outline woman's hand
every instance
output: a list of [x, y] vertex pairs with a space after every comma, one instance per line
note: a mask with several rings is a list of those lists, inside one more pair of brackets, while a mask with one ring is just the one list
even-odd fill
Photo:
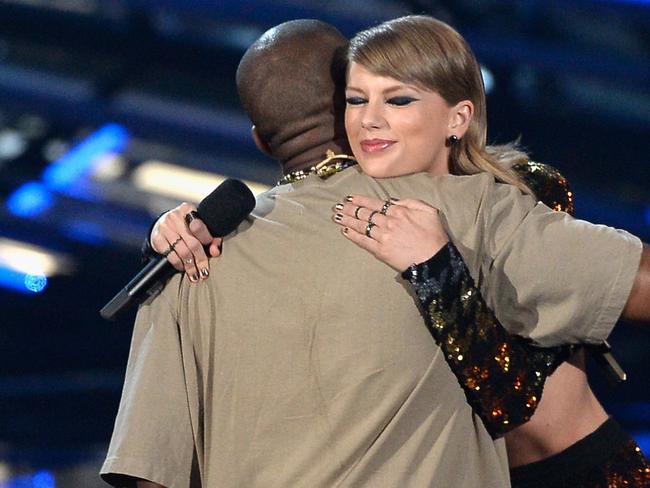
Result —
[[346, 202], [335, 205], [334, 221], [342, 227], [343, 234], [350, 240], [400, 272], [406, 270], [410, 265], [424, 262], [436, 254], [449, 240], [440, 219], [438, 210], [419, 200], [411, 199], [381, 201], [377, 199], [356, 195], [346, 197]]
[[188, 203], [183, 203], [162, 215], [155, 224], [149, 238], [151, 246], [157, 253], [165, 255], [174, 268], [186, 273], [191, 282], [198, 282], [199, 278], [206, 279], [209, 275], [209, 264], [205, 249], [206, 247], [211, 257], [218, 257], [221, 253], [222, 238], [212, 237], [204, 223], [195, 215], [196, 207]]

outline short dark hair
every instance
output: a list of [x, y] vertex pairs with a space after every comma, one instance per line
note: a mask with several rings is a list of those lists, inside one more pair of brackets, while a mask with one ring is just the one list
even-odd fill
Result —
[[333, 138], [335, 130], [335, 119], [343, 114], [347, 40], [335, 27], [320, 21], [311, 19], [301, 19], [283, 23], [267, 31], [246, 51], [239, 64], [236, 78], [238, 91], [242, 104], [261, 136], [268, 144], [274, 156], [281, 160], [289, 159], [301, 151], [299, 140], [304, 135], [312, 133], [319, 139]]

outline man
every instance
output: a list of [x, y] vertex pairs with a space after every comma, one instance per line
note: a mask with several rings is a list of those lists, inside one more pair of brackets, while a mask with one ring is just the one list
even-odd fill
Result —
[[[412, 176], [374, 182], [354, 167], [323, 180], [313, 175], [301, 182], [276, 188], [260, 198], [253, 214], [227, 242], [227, 253], [213, 265], [217, 276], [206, 276], [201, 286], [191, 286], [177, 275], [138, 315], [121, 406], [103, 475], [118, 487], [138, 479], [137, 486], [271, 487], [388, 486], [507, 486], [508, 478], [503, 442], [493, 441], [474, 415], [439, 349], [431, 340], [411, 297], [394, 271], [343, 240], [330, 221], [332, 205], [354, 191], [383, 198], [390, 196], [421, 198], [440, 208], [470, 270], [491, 288], [521, 287], [524, 273], [517, 270], [517, 253], [552, 243], [556, 235], [565, 235], [559, 218], [534, 210], [531, 199], [517, 197], [485, 175], [467, 178]], [[347, 151], [335, 101], [341, 100], [343, 68], [338, 59], [348, 42], [332, 28], [316, 21], [295, 21], [270, 30], [247, 51], [238, 70], [238, 85], [243, 104], [256, 126], [258, 145], [282, 162], [286, 173], [313, 165], [330, 149], [341, 154]], [[597, 237], [587, 226], [578, 239], [587, 241], [587, 254], [602, 265], [597, 277], [616, 277], [606, 291], [596, 291], [581, 304], [560, 300], [561, 306], [536, 306], [537, 322], [520, 311], [529, 309], [544, 281], [524, 287], [530, 301], [490, 296], [500, 314], [518, 317], [514, 322], [541, 336], [565, 336], [574, 315], [594, 317], [596, 330], [575, 330], [574, 335], [599, 340], [623, 308], [638, 266], [639, 244], [633, 238], [603, 229]], [[548, 230], [547, 242], [533, 243], [518, 232], [523, 220], [526, 228], [535, 228], [540, 218]], [[615, 264], [597, 254], [604, 245], [623, 257]], [[585, 282], [594, 279], [579, 263], [562, 276], [581, 272]], [[546, 330], [536, 322], [559, 324], [556, 329]], [[498, 225], [498, 231], [486, 237], [483, 229]]]

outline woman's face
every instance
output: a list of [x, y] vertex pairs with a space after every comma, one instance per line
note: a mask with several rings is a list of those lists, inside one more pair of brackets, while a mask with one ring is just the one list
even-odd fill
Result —
[[434, 174], [449, 174], [448, 162], [449, 150], [445, 142], [451, 134], [449, 127], [453, 117], [453, 110], [439, 94], [411, 85], [405, 84], [392, 78], [375, 75], [359, 64], [352, 62], [349, 68], [346, 92], [345, 126], [352, 151], [363, 171], [372, 177], [388, 177], [423, 172]]

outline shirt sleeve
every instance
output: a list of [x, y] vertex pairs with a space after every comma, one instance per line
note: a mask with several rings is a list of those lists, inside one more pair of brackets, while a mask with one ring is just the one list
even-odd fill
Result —
[[114, 486], [128, 486], [123, 483], [130, 478], [141, 478], [158, 483], [168, 488], [187, 488], [198, 485], [196, 470], [196, 458], [186, 390], [178, 328], [174, 304], [170, 302], [171, 293], [164, 293], [155, 297], [151, 302], [141, 306], [137, 314], [121, 400], [107, 456], [100, 473], [103, 479]]
[[530, 419], [538, 404], [546, 378], [571, 354], [571, 347], [567, 346], [547, 348], [536, 347], [522, 337], [508, 334], [485, 303], [458, 251], [452, 243], [448, 243], [436, 255], [426, 262], [411, 267], [401, 275], [410, 282], [414, 289], [426, 323], [430, 331], [462, 388], [473, 411], [480, 417], [491, 436], [495, 439]]
[[606, 339], [619, 317], [630, 293], [639, 265], [642, 247], [640, 239], [624, 231], [575, 219], [563, 212], [554, 212], [540, 202], [533, 207], [520, 204], [523, 200], [511, 194], [519, 191], [510, 185], [496, 184], [486, 208], [483, 224], [485, 252], [488, 258], [483, 262], [480, 277], [480, 287], [488, 304], [502, 323], [510, 332], [531, 338], [541, 345], [555, 345], [568, 342], [599, 343]]

